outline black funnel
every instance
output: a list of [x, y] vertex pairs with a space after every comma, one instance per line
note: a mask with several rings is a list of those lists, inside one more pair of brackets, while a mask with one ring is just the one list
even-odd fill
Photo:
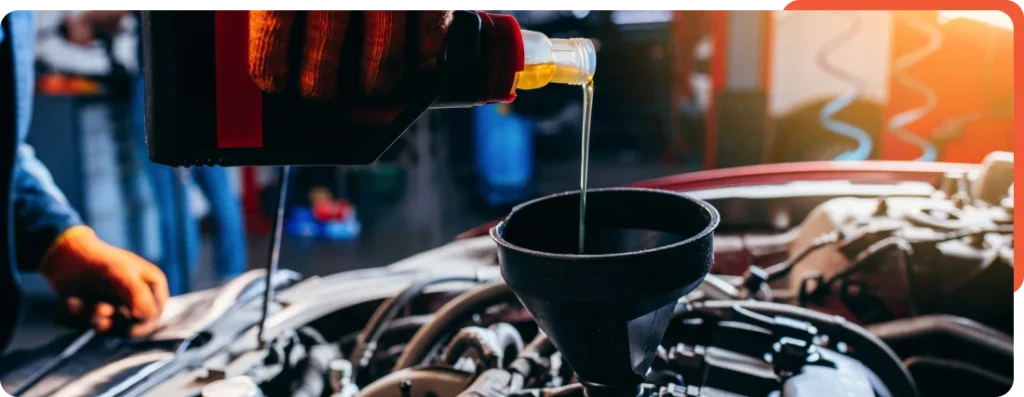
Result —
[[719, 221], [718, 212], [707, 203], [683, 194], [649, 189], [613, 188], [588, 190], [584, 255], [578, 254], [578, 224], [579, 192], [563, 193], [534, 200], [515, 207], [506, 219], [491, 230], [491, 236], [499, 245], [499, 260], [503, 277], [542, 329], [547, 334], [582, 381], [590, 397], [602, 395], [636, 396], [669, 323], [676, 301], [702, 283], [713, 262], [712, 234]]

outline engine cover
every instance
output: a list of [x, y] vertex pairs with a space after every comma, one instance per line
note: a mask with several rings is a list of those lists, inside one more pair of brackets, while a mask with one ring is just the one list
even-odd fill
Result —
[[[826, 202], [815, 209], [799, 228], [789, 247], [791, 258], [806, 250], [812, 251], [796, 264], [782, 287], [787, 288], [803, 302], [867, 323], [871, 323], [927, 313], [944, 313], [964, 316], [1006, 331], [1012, 329], [1012, 319], [1005, 315], [1012, 310], [1013, 255], [1000, 255], [1001, 251], [1012, 250], [1012, 234], [970, 233], [985, 230], [1012, 230], [1012, 212], [1002, 207], [964, 204], [941, 197], [893, 197], [876, 199], [838, 198]], [[812, 247], [821, 236], [836, 232], [843, 237], [836, 243], [816, 249]]]

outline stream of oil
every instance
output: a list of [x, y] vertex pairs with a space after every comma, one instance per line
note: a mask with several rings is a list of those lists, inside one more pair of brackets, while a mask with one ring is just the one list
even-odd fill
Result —
[[583, 255], [585, 244], [585, 227], [586, 197], [588, 183], [589, 153], [591, 118], [594, 88], [593, 81], [593, 75], [577, 68], [560, 66], [553, 63], [534, 64], [526, 65], [523, 71], [517, 74], [515, 86], [519, 89], [534, 89], [546, 86], [550, 83], [577, 84], [581, 81], [587, 81], [582, 85], [583, 95], [583, 105], [580, 180], [580, 190], [578, 244], [578, 253]]
[[591, 79], [587, 84], [583, 86], [583, 106], [582, 129], [580, 187], [579, 221], [578, 244], [578, 253], [583, 255], [585, 246], [585, 227], [586, 201], [588, 181], [589, 159], [589, 152], [594, 85]]

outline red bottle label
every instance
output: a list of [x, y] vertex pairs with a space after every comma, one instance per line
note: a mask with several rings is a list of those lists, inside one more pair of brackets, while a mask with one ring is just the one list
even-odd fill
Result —
[[215, 46], [215, 80], [217, 148], [258, 148], [263, 146], [262, 100], [262, 92], [252, 80], [248, 70], [248, 11], [216, 11], [214, 18]]

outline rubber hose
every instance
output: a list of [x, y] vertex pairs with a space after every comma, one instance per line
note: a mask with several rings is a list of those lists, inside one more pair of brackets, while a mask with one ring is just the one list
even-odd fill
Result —
[[[425, 314], [423, 315], [415, 315], [399, 318], [393, 321], [384, 328], [383, 340], [394, 334], [408, 332], [410, 336], [420, 327], [426, 324], [433, 318], [433, 314]], [[353, 345], [362, 331], [358, 330], [350, 333], [340, 338], [339, 346]]]
[[487, 369], [498, 368], [500, 369], [504, 360], [504, 349], [498, 343], [496, 334], [492, 331], [481, 327], [465, 327], [459, 330], [446, 347], [442, 356], [442, 360], [446, 365], [453, 366], [457, 363], [458, 359], [462, 357], [468, 352], [473, 352], [484, 364]]
[[906, 359], [905, 363], [908, 368], [914, 367], [929, 366], [954, 370], [961, 372], [966, 372], [985, 379], [991, 382], [1002, 384], [1008, 386], [1012, 386], [1013, 380], [982, 367], [964, 362], [933, 357], [921, 356], [917, 356]]
[[998, 354], [1013, 358], [1013, 341], [1011, 337], [995, 329], [965, 318], [948, 315], [923, 315], [912, 318], [895, 320], [868, 326], [867, 330], [887, 342], [893, 342], [939, 334], [948, 335], [959, 340], [965, 340]]
[[683, 315], [692, 311], [709, 313], [720, 318], [730, 319], [737, 315], [732, 307], [739, 307], [766, 315], [789, 317], [813, 323], [821, 332], [837, 336], [853, 349], [853, 356], [864, 362], [871, 369], [883, 369], [878, 374], [893, 396], [904, 396], [911, 397], [919, 395], [915, 382], [898, 356], [876, 336], [864, 329], [847, 321], [839, 316], [828, 315], [799, 307], [768, 302], [750, 301], [707, 301], [684, 306], [676, 310], [674, 316]]
[[504, 282], [496, 282], [477, 287], [460, 295], [447, 303], [438, 310], [431, 321], [419, 329], [407, 344], [401, 355], [394, 366], [393, 372], [419, 364], [430, 349], [439, 342], [448, 333], [450, 328], [468, 319], [475, 313], [497, 303], [512, 301], [516, 298], [510, 288]]
[[495, 336], [497, 345], [502, 349], [504, 357], [509, 358], [517, 356], [524, 348], [524, 342], [521, 335], [515, 327], [510, 324], [502, 322], [491, 325], [488, 329], [493, 332]]
[[350, 359], [355, 365], [355, 371], [367, 366], [387, 325], [397, 316], [399, 311], [410, 303], [414, 299], [422, 294], [425, 289], [429, 286], [447, 282], [466, 281], [479, 281], [477, 276], [440, 276], [416, 282], [403, 290], [400, 294], [383, 302], [373, 314], [360, 334], [353, 349]]
[[523, 348], [508, 367], [509, 370], [520, 374], [527, 380], [546, 370], [542, 362], [546, 358], [554, 354], [557, 350], [546, 334], [539, 332], [531, 342]]
[[546, 357], [552, 355], [557, 351], [554, 345], [546, 334], [540, 331], [537, 336], [527, 345], [523, 349], [520, 354], [520, 356], [531, 355], [536, 355], [542, 357]]

